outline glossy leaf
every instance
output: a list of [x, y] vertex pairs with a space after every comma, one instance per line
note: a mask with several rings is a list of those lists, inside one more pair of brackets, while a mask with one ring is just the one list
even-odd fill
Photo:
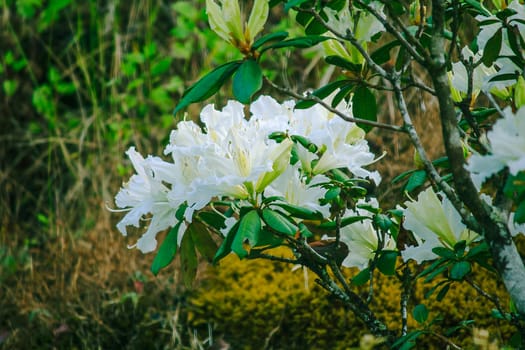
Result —
[[371, 55], [372, 60], [377, 64], [381, 65], [389, 61], [390, 59], [390, 52], [393, 48], [398, 46], [400, 45], [399, 41], [395, 40], [386, 44], [374, 51]]
[[261, 53], [269, 49], [273, 49], [290, 47], [301, 48], [308, 48], [316, 45], [326, 40], [332, 39], [330, 37], [313, 35], [308, 36], [299, 37], [282, 41], [265, 47], [261, 51]]
[[423, 170], [419, 170], [412, 173], [406, 185], [404, 190], [408, 192], [410, 192], [421, 186], [426, 182], [427, 178], [426, 172]]
[[162, 243], [152, 263], [151, 270], [154, 275], [157, 275], [160, 270], [170, 264], [174, 257], [177, 251], [177, 240], [178, 232], [181, 222], [178, 222], [169, 232]]
[[259, 236], [261, 229], [261, 221], [257, 210], [252, 209], [246, 214], [241, 218], [237, 232], [231, 246], [232, 251], [236, 253], [240, 258], [244, 258], [247, 254], [247, 252], [242, 245], [246, 242], [252, 247], [258, 245]]
[[[363, 86], [358, 86], [355, 91], [352, 100], [352, 110], [354, 117], [366, 120], [373, 121], [377, 121], [377, 107], [376, 100], [374, 95], [367, 87]], [[370, 125], [359, 123], [356, 124], [367, 132], [373, 128]]]
[[369, 281], [370, 277], [370, 272], [369, 268], [364, 268], [366, 269], [361, 270], [358, 274], [351, 279], [351, 284], [355, 286], [359, 286], [363, 285]]
[[484, 65], [488, 67], [492, 66], [493, 62], [497, 59], [501, 50], [502, 42], [502, 29], [499, 29], [487, 42], [484, 50], [483, 51], [482, 61]]
[[244, 104], [250, 103], [252, 97], [262, 86], [262, 71], [258, 63], [252, 59], [246, 59], [236, 71], [233, 81], [233, 93], [238, 101]]
[[232, 245], [237, 233], [239, 226], [240, 222], [237, 222], [230, 230], [222, 243], [216, 253], [213, 259], [213, 264], [217, 264], [220, 260], [227, 256], [232, 250]]
[[191, 287], [196, 274], [197, 270], [198, 261], [192, 236], [191, 234], [185, 234], [182, 240], [180, 250], [180, 257], [182, 277], [184, 283], [186, 287]]
[[322, 219], [323, 217], [322, 213], [318, 211], [314, 211], [310, 209], [295, 205], [291, 204], [283, 203], [275, 203], [275, 205], [285, 210], [291, 215], [294, 217], [298, 218], [311, 220]]
[[288, 219], [278, 212], [267, 208], [262, 210], [262, 216], [265, 222], [269, 227], [278, 232], [284, 234], [292, 236], [295, 235], [298, 230], [298, 228], [295, 224], [291, 223]]
[[[366, 219], [371, 219], [367, 216], [353, 216], [351, 217], [347, 217], [342, 219], [341, 222], [341, 227], [344, 227], [356, 222], [365, 220]], [[328, 221], [330, 222], [325, 222], [319, 225], [318, 227], [322, 229], [327, 229], [332, 230], [336, 228], [336, 222], [332, 221]]]
[[462, 280], [466, 275], [470, 273], [471, 269], [471, 264], [467, 261], [459, 261], [461, 262], [456, 262], [451, 268], [449, 277], [453, 280]]
[[388, 275], [394, 275], [395, 271], [398, 253], [397, 251], [382, 251], [380, 256], [378, 260], [377, 261], [377, 266], [378, 268], [383, 274]]
[[242, 62], [243, 61], [234, 61], [222, 65], [207, 74], [198, 81], [185, 92], [175, 109], [174, 114], [193, 103], [202, 101], [216, 93], [229, 77], [238, 69]]
[[428, 318], [428, 310], [424, 304], [419, 304], [414, 307], [412, 314], [414, 318], [418, 323], [422, 324], [426, 322]]
[[278, 41], [281, 41], [287, 38], [289, 34], [287, 33], [289, 32], [282, 31], [278, 31], [280, 32], [271, 33], [267, 35], [261, 37], [253, 43], [252, 48], [256, 50], [263, 45], [267, 43]]
[[326, 63], [340, 67], [348, 71], [354, 72], [357, 73], [361, 72], [362, 68], [362, 65], [353, 63], [339, 56], [333, 55], [331, 56], [327, 56], [325, 59]]
[[[344, 85], [349, 82], [346, 80], [341, 80], [332, 82], [320, 88], [313, 91], [311, 95], [318, 97], [318, 98], [323, 99], [328, 96], [334, 91], [338, 88]], [[295, 108], [298, 109], [304, 109], [309, 108], [318, 102], [311, 100], [303, 100], [296, 103]]]
[[192, 236], [193, 242], [196, 248], [200, 253], [208, 262], [212, 262], [215, 255], [217, 251], [217, 245], [210, 235], [210, 233], [205, 225], [197, 221], [193, 221], [188, 227], [186, 233]]

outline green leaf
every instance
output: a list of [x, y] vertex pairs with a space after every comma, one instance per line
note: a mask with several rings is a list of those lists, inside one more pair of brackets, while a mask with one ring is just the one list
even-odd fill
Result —
[[248, 240], [248, 244], [252, 247], [258, 245], [259, 236], [261, 229], [261, 221], [257, 210], [253, 209], [241, 217], [241, 218], [237, 232], [231, 246], [232, 251], [236, 253], [241, 259], [245, 257], [247, 253], [243, 246], [244, 242]]
[[383, 214], [378, 214], [373, 217], [373, 221], [375, 225], [381, 229], [383, 231], [388, 231], [392, 225], [393, 224], [391, 220], [387, 215]]
[[291, 0], [287, 1], [284, 7], [285, 11], [287, 11], [291, 9], [292, 7], [296, 7], [299, 6], [309, 0]]
[[261, 37], [257, 40], [256, 40], [252, 46], [252, 49], [256, 50], [263, 45], [270, 42], [281, 41], [285, 39], [289, 35], [288, 32], [282, 31], [278, 31], [280, 32], [271, 33]]
[[332, 56], [327, 56], [325, 59], [326, 63], [337, 66], [349, 71], [359, 73], [362, 69], [362, 65], [353, 63], [339, 56], [335, 55], [330, 55]]
[[326, 192], [324, 198], [329, 201], [335, 199], [340, 194], [341, 190], [341, 188], [339, 187], [333, 187]]
[[377, 262], [377, 266], [378, 268], [383, 274], [388, 275], [394, 275], [395, 271], [398, 253], [397, 251], [390, 251], [384, 250], [386, 251], [382, 251], [380, 256]]
[[460, 258], [461, 257], [463, 256], [466, 248], [466, 242], [465, 240], [461, 240], [454, 245], [454, 251], [456, 256]]
[[397, 39], [386, 44], [374, 51], [371, 55], [372, 60], [376, 63], [376, 64], [381, 65], [389, 61], [390, 59], [390, 53], [391, 49], [400, 45], [399, 41]]
[[246, 59], [236, 71], [233, 81], [233, 93], [239, 102], [246, 104], [250, 103], [252, 97], [262, 86], [262, 71], [258, 63], [252, 59]]
[[421, 186], [426, 182], [427, 178], [427, 176], [425, 170], [418, 170], [413, 173], [410, 177], [406, 185], [404, 190], [408, 192], [410, 192], [417, 188]]
[[281, 237], [276, 236], [276, 235], [269, 231], [264, 229], [262, 229], [260, 233], [258, 242], [256, 246], [254, 247], [263, 247], [268, 248], [273, 247], [277, 247], [281, 245], [284, 239]]
[[210, 233], [204, 224], [197, 221], [193, 221], [187, 228], [186, 235], [191, 235], [194, 244], [197, 249], [200, 253], [208, 262], [212, 262], [215, 255], [217, 251], [217, 245], [210, 235]]
[[519, 224], [525, 223], [525, 200], [522, 200], [520, 204], [518, 206], [515, 212], [514, 219], [514, 223], [515, 221], [518, 225]]
[[445, 284], [450, 284], [451, 282], [447, 280], [444, 280], [436, 284], [427, 291], [424, 296], [425, 299], [429, 299], [431, 296], [435, 291], [436, 290]]
[[334, 97], [331, 104], [331, 107], [336, 108], [342, 100], [348, 96], [355, 86], [355, 84], [351, 83], [350, 83], [340, 87], [340, 89]]
[[[338, 81], [332, 82], [320, 88], [313, 91], [311, 95], [315, 96], [321, 99], [323, 99], [328, 96], [334, 91], [341, 86], [349, 82], [346, 80], [340, 80]], [[296, 103], [295, 109], [304, 109], [309, 108], [318, 102], [311, 100], [303, 100]]]
[[472, 258], [480, 254], [487, 253], [489, 250], [487, 243], [484, 241], [478, 245], [469, 250], [469, 251], [466, 256], [467, 259]]
[[422, 324], [426, 322], [428, 318], [428, 310], [424, 304], [419, 304], [414, 307], [412, 314], [414, 318], [418, 323]]
[[184, 283], [186, 287], [191, 287], [191, 286], [196, 275], [197, 269], [198, 261], [193, 240], [192, 235], [188, 234], [185, 234], [182, 240], [180, 250], [180, 257], [182, 277]]
[[304, 223], [300, 222], [298, 225], [301, 236], [302, 237], [306, 238], [313, 237], [313, 234]]
[[361, 271], [355, 276], [351, 279], [351, 284], [355, 286], [359, 286], [363, 285], [369, 281], [370, 277], [370, 269], [368, 268], [366, 268]]
[[500, 28], [487, 42], [484, 50], [483, 51], [482, 61], [484, 65], [488, 67], [492, 66], [493, 62], [497, 59], [501, 50], [502, 40], [502, 29]]
[[471, 272], [471, 264], [467, 261], [459, 261], [461, 262], [456, 262], [451, 268], [449, 277], [453, 280], [457, 280], [458, 281], [463, 280], [464, 277]]
[[[374, 95], [367, 87], [363, 86], [358, 86], [355, 91], [352, 100], [352, 109], [353, 115], [357, 118], [372, 121], [377, 121], [377, 107], [376, 100]], [[367, 132], [373, 128], [367, 124], [357, 123], [357, 125]]]
[[[344, 227], [356, 222], [365, 220], [366, 219], [370, 219], [370, 217], [366, 216], [350, 216], [352, 217], [347, 217], [342, 219], [341, 222], [341, 227]], [[332, 230], [336, 228], [336, 222], [334, 221], [330, 221], [322, 223], [318, 226], [318, 228]]]
[[314, 211], [310, 209], [299, 206], [286, 203], [275, 203], [274, 205], [278, 206], [283, 209], [287, 211], [291, 216], [298, 218], [311, 220], [322, 219], [323, 217], [322, 213], [318, 211]]
[[157, 275], [160, 270], [170, 264], [174, 257], [177, 251], [177, 240], [178, 232], [181, 222], [178, 222], [169, 232], [162, 243], [152, 263], [151, 270], [154, 275]]
[[225, 222], [225, 217], [222, 215], [216, 212], [208, 211], [201, 211], [197, 215], [200, 220], [210, 226], [217, 230], [218, 230], [222, 229], [226, 227]]
[[213, 259], [213, 264], [217, 264], [220, 260], [227, 256], [232, 250], [232, 245], [237, 234], [240, 224], [240, 222], [237, 222], [230, 230], [222, 243], [216, 253]]
[[518, 77], [516, 73], [505, 73], [497, 75], [496, 75], [489, 79], [488, 81], [491, 82], [503, 81], [510, 80], [517, 80]]
[[262, 210], [262, 216], [266, 224], [274, 230], [280, 233], [292, 236], [296, 234], [298, 230], [298, 228], [295, 224], [291, 223], [288, 219], [278, 212], [267, 208]]
[[438, 293], [436, 297], [437, 302], [438, 301], [442, 301], [448, 292], [451, 284], [450, 283], [443, 286], [443, 287]]
[[309, 36], [299, 37], [282, 41], [265, 47], [261, 50], [261, 54], [266, 51], [270, 49], [284, 48], [288, 47], [303, 48], [308, 48], [316, 45], [326, 40], [333, 39], [329, 37], [313, 35], [307, 35]]
[[415, 169], [413, 169], [404, 172], [395, 177], [391, 182], [393, 184], [399, 182], [408, 176], [419, 170]]
[[181, 100], [180, 100], [173, 113], [175, 114], [192, 103], [199, 102], [204, 100], [216, 93], [225, 82], [239, 67], [242, 63], [242, 61], [234, 61], [221, 65], [203, 77], [187, 90], [183, 95]]
[[434, 247], [432, 250], [432, 252], [439, 256], [443, 257], [447, 259], [451, 259], [452, 260], [456, 258], [456, 256], [455, 252], [447, 248], [443, 247]]

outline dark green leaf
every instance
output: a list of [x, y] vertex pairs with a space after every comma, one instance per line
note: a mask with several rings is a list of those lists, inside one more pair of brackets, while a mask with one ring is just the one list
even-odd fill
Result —
[[413, 169], [404, 172], [394, 178], [391, 182], [393, 184], [399, 182], [408, 176], [419, 170], [415, 169]]
[[392, 225], [393, 224], [391, 220], [387, 215], [383, 214], [377, 214], [379, 215], [375, 215], [373, 219], [374, 224], [378, 227], [383, 231], [388, 231]]
[[423, 277], [426, 275], [427, 275], [435, 270], [438, 266], [447, 261], [446, 259], [442, 258], [440, 258], [432, 263], [429, 267], [426, 268], [415, 277], [418, 278]]
[[341, 188], [339, 187], [333, 187], [326, 192], [324, 198], [329, 201], [335, 199], [340, 194], [341, 190]]
[[475, 9], [478, 14], [482, 14], [484, 16], [488, 16], [492, 15], [487, 11], [480, 2], [481, 1], [473, 0], [463, 0], [461, 1], [469, 5], [474, 9]]
[[489, 251], [487, 243], [484, 241], [478, 245], [469, 250], [469, 251], [466, 256], [467, 259], [472, 258], [480, 254], [486, 253]]
[[501, 50], [502, 40], [502, 29], [500, 28], [487, 42], [485, 47], [483, 51], [482, 61], [484, 65], [488, 67], [492, 66], [493, 62], [497, 59]]
[[[338, 81], [332, 82], [320, 88], [313, 91], [311, 95], [315, 96], [321, 99], [323, 99], [328, 96], [334, 91], [341, 86], [347, 83], [347, 80], [340, 80]], [[298, 109], [304, 109], [309, 108], [318, 102], [311, 100], [303, 100], [296, 103], [295, 108]]]
[[197, 221], [193, 221], [187, 228], [186, 235], [191, 235], [194, 244], [197, 249], [204, 258], [208, 260], [208, 262], [212, 262], [215, 255], [217, 251], [217, 245], [210, 235], [210, 233], [204, 224]]
[[503, 81], [512, 80], [517, 80], [518, 77], [516, 73], [505, 73], [497, 75], [496, 75], [489, 79], [488, 81], [491, 82]]
[[267, 43], [277, 41], [281, 41], [283, 40], [289, 35], [288, 32], [282, 31], [278, 31], [280, 32], [271, 33], [264, 36], [255, 41], [253, 45], [252, 44], [252, 49], [256, 50], [263, 45]]
[[450, 266], [450, 263], [445, 263], [445, 264], [437, 268], [433, 271], [427, 275], [424, 281], [427, 283], [431, 281], [437, 276], [442, 274], [448, 267], [449, 264]]
[[[399, 349], [402, 350], [407, 350], [415, 346], [415, 339], [421, 335], [425, 333], [424, 332], [419, 330], [417, 331], [411, 332], [404, 336], [398, 339], [392, 344], [392, 348], [396, 348], [403, 344], [403, 346]], [[405, 344], [411, 344], [409, 347], [405, 347]]]
[[257, 210], [253, 209], [243, 216], [241, 218], [238, 230], [234, 239], [231, 246], [232, 251], [236, 253], [240, 258], [244, 258], [247, 254], [247, 253], [243, 246], [244, 242], [248, 240], [248, 244], [252, 247], [258, 244], [259, 237], [261, 229], [261, 221]]
[[154, 275], [157, 275], [160, 270], [168, 265], [173, 259], [177, 251], [177, 240], [178, 232], [181, 222], [178, 222], [169, 232], [162, 243], [152, 263], [151, 270]]
[[349, 71], [359, 73], [362, 69], [362, 65], [353, 63], [339, 56], [333, 55], [325, 57], [325, 59], [326, 63], [337, 66]]
[[384, 250], [386, 251], [382, 251], [380, 256], [377, 262], [377, 266], [378, 268], [383, 274], [388, 275], [394, 275], [395, 271], [398, 253], [397, 251], [388, 251]]
[[414, 307], [412, 314], [414, 318], [418, 323], [422, 324], [426, 322], [428, 318], [428, 310], [424, 304], [419, 304]]
[[252, 59], [246, 59], [236, 71], [233, 81], [233, 91], [234, 95], [238, 101], [244, 104], [250, 103], [252, 97], [262, 86], [262, 71], [258, 63]]
[[292, 236], [296, 234], [298, 230], [298, 227], [277, 211], [266, 208], [262, 212], [262, 216], [265, 222], [269, 227], [278, 232], [284, 234]]
[[461, 262], [456, 262], [451, 268], [449, 277], [453, 280], [462, 280], [466, 275], [470, 273], [471, 269], [471, 264], [467, 261], [459, 261]]
[[319, 35], [324, 33], [327, 32], [325, 25], [315, 18], [313, 18], [307, 25], [305, 28], [305, 33], [308, 35]]
[[456, 258], [456, 254], [451, 250], [447, 248], [443, 247], [436, 247], [432, 249], [432, 252], [439, 256], [443, 257], [447, 259], [454, 259]]
[[180, 248], [180, 257], [182, 277], [184, 283], [186, 287], [191, 287], [196, 274], [197, 270], [198, 261], [192, 236], [189, 234], [185, 234], [182, 240]]
[[436, 297], [437, 302], [438, 301], [442, 301], [448, 292], [451, 284], [450, 283], [445, 285], [444, 285], [442, 289], [439, 292]]
[[454, 251], [456, 256], [458, 257], [462, 257], [464, 254], [466, 247], [466, 242], [465, 240], [461, 240], [454, 245]]
[[361, 271], [355, 276], [351, 279], [351, 284], [355, 286], [359, 286], [363, 285], [369, 281], [370, 277], [370, 272], [369, 268], [366, 268]]
[[261, 52], [262, 53], [269, 49], [273, 49], [290, 47], [301, 48], [308, 48], [316, 45], [326, 40], [332, 39], [332, 38], [324, 36], [311, 35], [309, 36], [299, 37], [278, 42], [267, 46], [262, 49]]
[[299, 6], [309, 0], [288, 0], [285, 5], [284, 7], [285, 11], [287, 11], [291, 9], [292, 7], [296, 7]]
[[[358, 86], [355, 91], [352, 100], [352, 110], [354, 117], [370, 121], [377, 121], [377, 107], [376, 100], [374, 95], [367, 87], [363, 86]], [[373, 128], [369, 125], [360, 123], [357, 123], [357, 125], [367, 132]]]
[[298, 225], [300, 234], [301, 234], [301, 237], [308, 238], [313, 236], [313, 234], [304, 223], [300, 222]]
[[170, 66], [172, 61], [172, 57], [167, 57], [158, 61], [153, 64], [150, 71], [152, 76], [155, 76], [160, 75], [164, 73], [168, 70]]
[[[367, 219], [371, 218], [367, 216], [353, 216], [351, 217], [347, 217], [342, 219], [341, 222], [341, 227], [344, 227], [353, 223]], [[336, 222], [332, 221], [328, 221], [330, 222], [325, 222], [320, 224], [318, 227], [321, 229], [325, 229], [332, 230], [336, 228]]]
[[356, 85], [352, 83], [350, 83], [340, 87], [340, 89], [336, 94], [333, 99], [331, 105], [335, 109], [345, 97], [346, 98]]
[[262, 229], [260, 233], [258, 242], [256, 247], [263, 247], [267, 248], [272, 247], [276, 247], [281, 245], [283, 241], [283, 238], [277, 236], [268, 230]]
[[322, 219], [323, 217], [322, 213], [318, 211], [314, 211], [310, 209], [299, 206], [286, 203], [275, 203], [275, 205], [280, 207], [285, 210], [292, 216], [298, 218], [311, 220]]
[[372, 60], [376, 63], [376, 64], [381, 65], [389, 61], [390, 59], [390, 53], [391, 49], [400, 45], [399, 41], [398, 40], [394, 40], [383, 46], [374, 51], [371, 55]]
[[210, 226], [218, 230], [222, 229], [226, 227], [225, 222], [225, 217], [222, 215], [216, 212], [208, 211], [202, 211], [198, 213], [198, 218], [205, 223]]
[[213, 263], [216, 264], [222, 259], [229, 254], [232, 250], [232, 245], [234, 240], [237, 235], [237, 232], [239, 228], [239, 222], [237, 222], [230, 230], [219, 248], [216, 253], [213, 260]]
[[444, 280], [436, 284], [427, 291], [424, 296], [425, 299], [429, 299], [431, 296], [435, 291], [436, 290], [444, 284], [447, 283], [451, 283], [451, 282], [447, 280]]
[[221, 65], [203, 77], [192, 86], [184, 93], [182, 98], [179, 102], [174, 111], [174, 114], [193, 103], [202, 101], [216, 93], [229, 77], [238, 69], [242, 62], [243, 61], [234, 61]]
[[408, 192], [410, 192], [417, 188], [421, 186], [426, 182], [427, 176], [425, 171], [423, 170], [418, 170], [413, 173], [410, 177], [406, 185], [404, 190]]
[[516, 224], [521, 224], [525, 223], [525, 200], [522, 200], [520, 204], [518, 206], [515, 212], [514, 218], [514, 222], [518, 223]]

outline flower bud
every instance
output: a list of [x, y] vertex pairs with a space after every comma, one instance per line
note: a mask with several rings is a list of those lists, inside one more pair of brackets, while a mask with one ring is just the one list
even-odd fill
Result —
[[514, 102], [517, 110], [518, 109], [525, 105], [525, 79], [521, 76], [519, 76], [517, 83], [514, 88]]

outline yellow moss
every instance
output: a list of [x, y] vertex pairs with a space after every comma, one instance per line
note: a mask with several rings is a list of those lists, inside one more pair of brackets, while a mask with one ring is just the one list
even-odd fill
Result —
[[[190, 299], [191, 311], [189, 315], [190, 325], [205, 332], [209, 323], [213, 326], [216, 336], [222, 335], [236, 349], [260, 349], [268, 342], [276, 349], [307, 348], [346, 349], [359, 346], [359, 341], [368, 331], [358, 319], [340, 303], [315, 283], [315, 274], [308, 272], [308, 289], [305, 289], [305, 278], [302, 268], [292, 271], [293, 266], [264, 260], [241, 261], [233, 255], [226, 258], [219, 267], [210, 267], [200, 287]], [[491, 305], [466, 283], [455, 283], [441, 303], [436, 300], [434, 295], [426, 300], [423, 295], [433, 286], [419, 281], [412, 293], [409, 309], [409, 315], [416, 304], [424, 303], [431, 312], [430, 318], [440, 316], [444, 319], [435, 329], [440, 333], [466, 319], [474, 319], [476, 327], [487, 329], [491, 335], [496, 335], [506, 341], [512, 333], [512, 327], [505, 324], [501, 325], [490, 317]], [[397, 278], [377, 275], [374, 279], [374, 291], [371, 309], [393, 330], [400, 330], [400, 283]], [[507, 301], [503, 287], [497, 284], [494, 277], [483, 271], [476, 271], [475, 281], [485, 290], [498, 296], [505, 306]], [[418, 341], [418, 347], [442, 349], [444, 344], [436, 338], [425, 337]], [[471, 330], [458, 332], [454, 341], [462, 345], [472, 344]], [[415, 329], [417, 324], [410, 315], [408, 321], [409, 329]], [[358, 271], [347, 268], [344, 272], [349, 278]], [[368, 285], [358, 289], [364, 296], [368, 291]]]

